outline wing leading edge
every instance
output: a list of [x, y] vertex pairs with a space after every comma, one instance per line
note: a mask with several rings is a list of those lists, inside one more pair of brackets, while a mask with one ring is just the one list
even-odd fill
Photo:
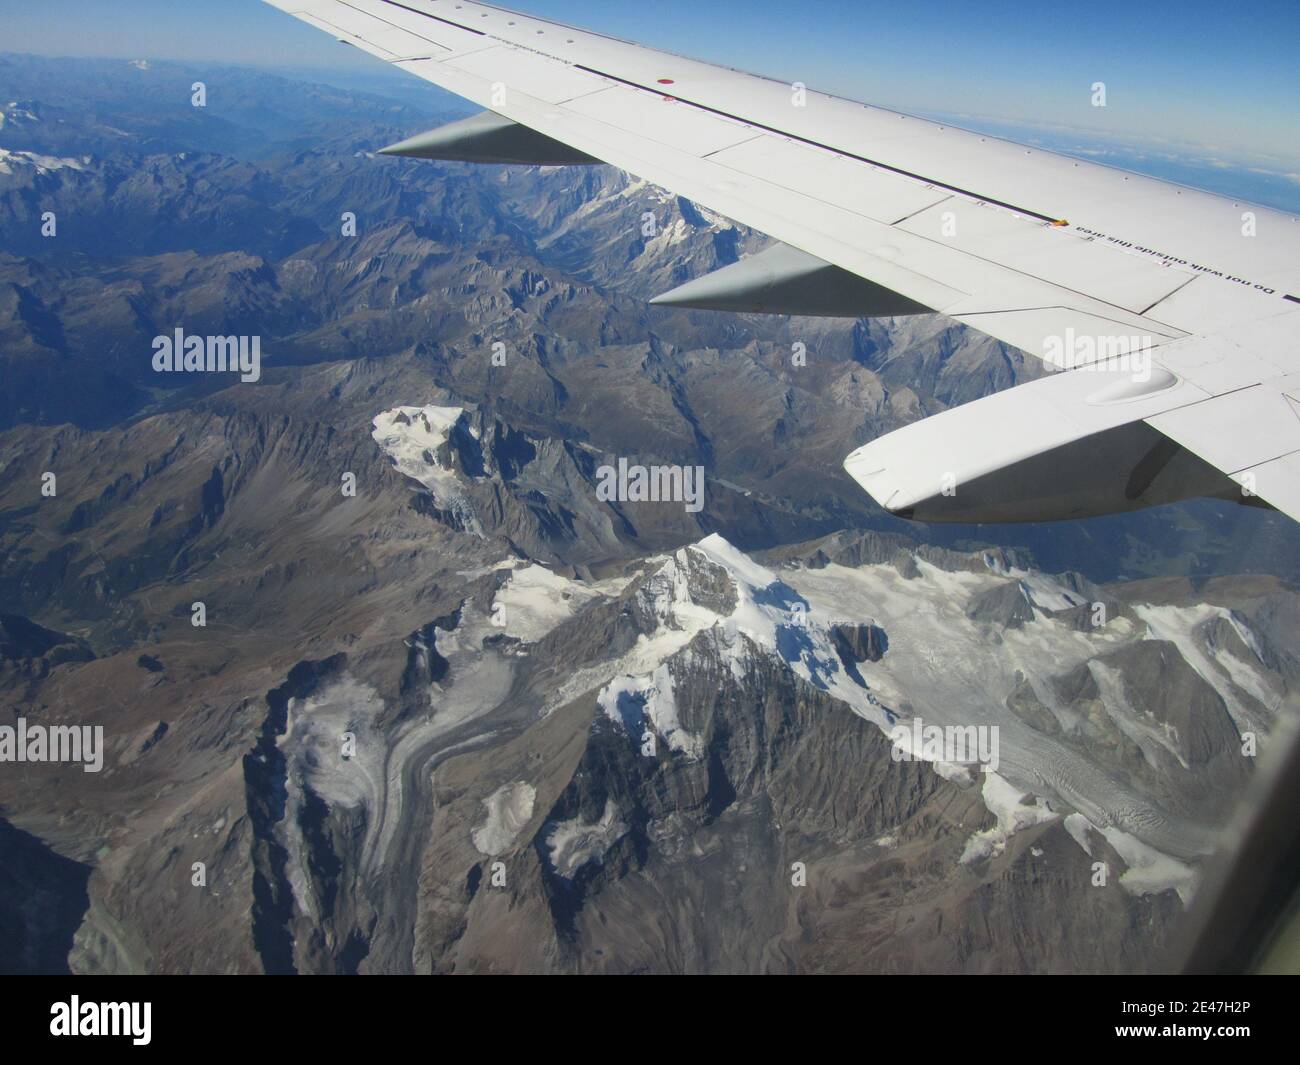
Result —
[[661, 302], [785, 313], [850, 313], [857, 298], [863, 315], [939, 311], [1066, 371], [899, 429], [860, 448], [845, 463], [849, 472], [883, 507], [924, 520], [1037, 520], [1110, 512], [1200, 495], [1269, 503], [1300, 520], [1300, 351], [1300, 221], [1289, 215], [643, 47], [484, 4], [439, 0], [267, 0], [292, 15], [480, 105], [490, 113], [451, 131], [432, 131], [393, 147], [394, 154], [525, 162], [608, 162], [778, 239], [785, 247], [759, 263], [684, 286]]

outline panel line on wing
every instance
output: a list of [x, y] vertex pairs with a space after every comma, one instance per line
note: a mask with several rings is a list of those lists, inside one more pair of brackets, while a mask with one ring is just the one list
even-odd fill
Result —
[[952, 196], [947, 196], [933, 203], [926, 204], [888, 224], [897, 226], [918, 215], [932, 208], [951, 200]]
[[365, 10], [345, 0], [338, 0], [342, 5], [358, 13], [381, 22], [404, 34], [410, 35], [436, 47], [445, 48], [440, 42], [428, 38], [406, 27]]
[[310, 24], [329, 33], [337, 39], [346, 43], [351, 43], [355, 41], [364, 41], [366, 48], [382, 54], [376, 57], [395, 63], [397, 55], [389, 49], [373, 41], [366, 41], [357, 34], [319, 16], [305, 14], [301, 17]]
[[[910, 171], [772, 126], [675, 95], [674, 100], [703, 111], [818, 148], [877, 167], [881, 169], [968, 197], [977, 201], [1000, 207], [1056, 225], [1061, 224], [1062, 219], [990, 197]], [[573, 64], [576, 68], [620, 83], [641, 91], [663, 96], [662, 88], [658, 89], [581, 64]]]
[[[382, 2], [407, 11], [442, 23], [455, 28], [480, 36], [488, 36], [485, 31], [478, 30], [446, 18], [442, 18], [429, 12], [407, 6], [394, 0], [382, 0]], [[340, 3], [346, 0], [339, 0]]]
[[762, 133], [757, 133], [752, 137], [748, 138], [735, 144], [723, 146], [698, 157], [702, 159], [709, 159], [713, 156], [725, 151], [727, 151], [745, 144], [748, 144], [761, 139], [765, 135]]
[[1138, 313], [1144, 316], [1154, 308], [1180, 291], [1193, 281], [1197, 279], [1196, 274], [1188, 277], [1185, 281], [1174, 289], [1159, 298]]

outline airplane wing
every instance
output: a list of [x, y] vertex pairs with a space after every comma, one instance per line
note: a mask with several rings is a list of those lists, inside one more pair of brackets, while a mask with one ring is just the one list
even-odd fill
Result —
[[1268, 504], [1300, 520], [1300, 221], [1287, 214], [641, 46], [485, 4], [451, 0], [268, 0], [272, 5], [485, 108], [485, 114], [404, 140], [386, 151], [416, 157], [555, 164], [604, 161], [776, 238], [775, 248], [662, 295], [655, 303], [737, 310], [862, 316], [939, 312], [1036, 356], [1060, 372], [942, 413], [876, 439], [849, 455], [845, 468], [882, 506], [905, 517], [942, 521], [1025, 521], [1115, 512], [1201, 495]]

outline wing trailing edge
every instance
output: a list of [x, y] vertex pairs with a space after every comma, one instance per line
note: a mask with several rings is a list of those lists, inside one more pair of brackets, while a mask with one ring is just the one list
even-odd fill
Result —
[[1129, 365], [1106, 364], [1052, 375], [957, 407], [888, 433], [854, 451], [845, 461], [845, 469], [881, 506], [903, 518], [929, 522], [1029, 522], [1073, 519], [1129, 511], [1201, 496], [1261, 505], [1262, 499], [1249, 495], [1227, 475], [1146, 423], [1145, 418], [1203, 402], [1206, 392], [1156, 367], [1144, 381], [1135, 381]]

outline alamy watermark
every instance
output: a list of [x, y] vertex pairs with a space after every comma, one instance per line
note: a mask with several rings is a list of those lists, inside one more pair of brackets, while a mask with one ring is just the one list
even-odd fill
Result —
[[681, 502], [688, 513], [697, 513], [703, 509], [705, 474], [703, 466], [654, 465], [650, 466], [629, 463], [626, 457], [619, 457], [617, 466], [603, 465], [597, 468], [597, 498], [602, 502]]
[[237, 372], [244, 383], [253, 383], [260, 379], [261, 351], [261, 336], [186, 335], [179, 326], [172, 335], [161, 335], [154, 338], [152, 366], [156, 372]]
[[1097, 335], [1077, 332], [1069, 326], [1062, 335], [1049, 335], [1044, 338], [1043, 360], [1049, 369], [1060, 371], [1082, 369], [1128, 372], [1135, 382], [1147, 382], [1152, 376], [1152, 362], [1149, 350], [1153, 342], [1150, 337], [1135, 335]]
[[1000, 763], [999, 725], [926, 725], [919, 716], [891, 728], [889, 735], [892, 745], [891, 756], [895, 762], [912, 761], [943, 762], [962, 765], [976, 763], [995, 773]]
[[0, 762], [36, 763], [55, 762], [82, 762], [84, 772], [97, 773], [102, 769], [104, 749], [103, 740], [103, 726], [29, 725], [24, 717], [19, 717], [15, 725], [0, 726]]
[[55, 1037], [64, 1036], [82, 1037], [91, 1036], [131, 1037], [133, 1045], [143, 1046], [151, 1043], [151, 1002], [105, 1002], [81, 1001], [79, 996], [73, 994], [68, 1001], [57, 1001], [51, 1005], [50, 1034]]

